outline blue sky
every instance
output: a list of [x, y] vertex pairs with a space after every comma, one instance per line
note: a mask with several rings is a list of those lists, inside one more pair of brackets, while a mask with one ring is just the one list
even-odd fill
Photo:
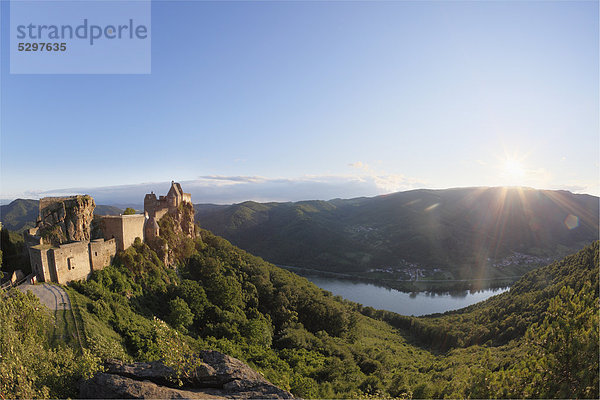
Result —
[[599, 194], [599, 159], [598, 2], [172, 2], [152, 1], [152, 72], [148, 75], [13, 75], [9, 74], [8, 3], [2, 0], [1, 119], [1, 198], [34, 197], [61, 192], [93, 191], [101, 187], [133, 188], [140, 183], [182, 181], [193, 187], [194, 201], [289, 200], [362, 196], [416, 188], [517, 185]]

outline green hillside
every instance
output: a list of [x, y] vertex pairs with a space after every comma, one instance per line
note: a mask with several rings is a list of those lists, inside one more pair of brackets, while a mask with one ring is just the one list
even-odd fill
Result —
[[94, 210], [94, 214], [97, 215], [118, 215], [122, 213], [123, 213], [123, 209], [114, 206], [104, 205], [96, 205], [96, 207]]
[[[152, 250], [140, 241], [117, 257], [114, 265], [94, 273], [87, 282], [72, 283], [69, 291], [84, 338], [82, 350], [38, 339], [52, 322], [28, 324], [44, 312], [15, 292], [0, 302], [0, 340], [0, 393], [5, 397], [57, 397], [78, 396], [73, 381], [94, 371], [101, 359], [165, 360], [182, 368], [192, 352], [210, 347], [242, 359], [279, 386], [305, 398], [354, 398], [374, 397], [423, 398], [564, 397], [598, 398], [598, 242], [570, 257], [525, 275], [509, 292], [463, 310], [439, 315], [415, 318], [374, 310], [332, 296], [301, 277], [267, 263], [203, 229], [201, 237], [192, 242], [164, 233], [166, 239], [183, 243], [178, 270], [165, 268]], [[36, 357], [20, 356], [26, 344], [35, 342]]]
[[[319, 270], [360, 274], [373, 269], [382, 269], [380, 273], [371, 271], [371, 276], [378, 279], [400, 280], [409, 278], [403, 272], [412, 267], [428, 271], [428, 279], [508, 278], [517, 276], [580, 248], [598, 238], [598, 219], [599, 199], [593, 196], [573, 194], [565, 191], [553, 191], [522, 188], [463, 188], [442, 190], [416, 190], [369, 198], [288, 203], [266, 203], [246, 202], [229, 206], [199, 208], [196, 217], [200, 225], [230, 240], [236, 245], [277, 264], [313, 268]], [[436, 268], [443, 270], [436, 275], [431, 271]], [[383, 271], [384, 267], [394, 271]]]
[[[8, 204], [0, 206], [0, 222], [2, 222], [3, 227], [12, 231], [20, 231], [29, 228], [34, 227], [37, 219], [39, 211], [38, 200], [26, 199], [17, 199]], [[96, 205], [94, 213], [97, 215], [119, 215], [123, 210], [117, 207], [104, 205]]]
[[27, 228], [34, 227], [38, 214], [38, 201], [29, 199], [17, 199], [8, 204], [0, 206], [0, 220], [4, 228], [15, 231]]
[[463, 347], [478, 345], [500, 346], [523, 336], [530, 326], [541, 323], [552, 300], [559, 296], [562, 289], [567, 287], [578, 293], [583, 290], [598, 299], [599, 266], [598, 241], [581, 251], [549, 265], [531, 271], [516, 282], [509, 291], [492, 297], [485, 301], [459, 310], [417, 318], [404, 316], [368, 307], [360, 309], [363, 314], [386, 321], [393, 325], [410, 331], [423, 342], [431, 346], [446, 350], [453, 347]]

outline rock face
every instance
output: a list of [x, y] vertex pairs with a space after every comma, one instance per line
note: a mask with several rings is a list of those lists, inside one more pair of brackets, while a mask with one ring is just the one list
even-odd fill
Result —
[[40, 235], [49, 243], [55, 245], [76, 241], [89, 241], [94, 209], [95, 209], [95, 203], [92, 197], [79, 195], [70, 197], [50, 197], [41, 199], [39, 203], [39, 217], [38, 226]]
[[[194, 209], [192, 204], [188, 202], [184, 202], [174, 209], [171, 209], [158, 220], [158, 236], [147, 238], [146, 242], [157, 254], [163, 263], [168, 266], [174, 265], [176, 263], [186, 257], [182, 251], [187, 248], [193, 248], [193, 242], [199, 236], [199, 232], [197, 232], [194, 217]], [[153, 221], [150, 218], [149, 222]]]
[[195, 214], [194, 209], [192, 203], [183, 203], [181, 209], [174, 218], [178, 224], [181, 229], [181, 232], [187, 236], [192, 237], [196, 237], [197, 235], [195, 221]]
[[184, 193], [179, 183], [172, 181], [170, 189], [166, 196], [157, 197], [153, 192], [145, 195], [144, 202], [144, 211], [148, 219], [144, 229], [146, 243], [154, 250], [165, 265], [172, 265], [186, 256], [177, 249], [185, 249], [191, 246], [188, 239], [194, 239], [198, 237], [195, 221], [194, 207], [191, 201], [191, 194]]
[[201, 351], [200, 356], [202, 363], [191, 373], [181, 379], [182, 386], [176, 385], [175, 371], [161, 362], [140, 363], [124, 364], [118, 361], [108, 361], [105, 366], [105, 372], [97, 374], [92, 378], [81, 383], [80, 388], [80, 398], [89, 398], [214, 398], [247, 399], [253, 398], [272, 399], [293, 399], [291, 394], [273, 385], [258, 373], [239, 360], [216, 351]]
[[[177, 235], [184, 235], [193, 238], [197, 236], [194, 214], [195, 215], [193, 204], [185, 202], [175, 209], [171, 210], [166, 214], [172, 221], [172, 225], [171, 230]], [[162, 225], [162, 222], [158, 223]]]

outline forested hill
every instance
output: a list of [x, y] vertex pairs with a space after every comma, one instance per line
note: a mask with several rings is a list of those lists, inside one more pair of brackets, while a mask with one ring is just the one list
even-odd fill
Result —
[[495, 346], [505, 345], [512, 340], [521, 338], [532, 325], [541, 323], [544, 318], [548, 316], [548, 307], [566, 289], [576, 293], [585, 292], [592, 300], [594, 309], [598, 312], [599, 282], [599, 243], [597, 241], [580, 251], [552, 264], [535, 269], [522, 277], [511, 287], [510, 291], [494, 296], [485, 301], [459, 310], [417, 318], [402, 316], [390, 312], [364, 307], [361, 311], [366, 315], [387, 321], [395, 326], [409, 330], [427, 344], [445, 350], [454, 347], [465, 347], [484, 344]]
[[[185, 376], [194, 353], [204, 349], [216, 349], [245, 361], [278, 386], [304, 398], [521, 398], [598, 398], [598, 242], [567, 259], [523, 277], [510, 292], [468, 309], [431, 317], [413, 318], [377, 311], [334, 297], [305, 279], [267, 263], [203, 229], [199, 238], [180, 237], [164, 222], [160, 231], [170, 248], [178, 248], [179, 265], [177, 270], [165, 267], [153, 250], [138, 240], [133, 246], [117, 255], [114, 265], [94, 272], [87, 282], [73, 282], [68, 290], [82, 334], [79, 342], [70, 333], [62, 334], [34, 300], [15, 293], [0, 301], [0, 348], [3, 356], [0, 371], [0, 392], [5, 398], [78, 397], [77, 380], [95, 373], [103, 359], [150, 361], [161, 359]], [[493, 337], [512, 328], [512, 333], [495, 341]]]
[[336, 271], [359, 271], [386, 266], [396, 266], [404, 260], [427, 267], [453, 267], [457, 265], [483, 266], [489, 258], [499, 260], [516, 252], [543, 257], [561, 257], [598, 239], [599, 198], [594, 196], [574, 194], [566, 191], [537, 190], [525, 188], [461, 188], [443, 190], [415, 190], [370, 198], [338, 199], [327, 201], [306, 201], [291, 203], [266, 203], [246, 202], [229, 206], [198, 207], [197, 220], [201, 226], [227, 238], [237, 245], [274, 263]]
[[[25, 228], [30, 228], [35, 226], [39, 211], [38, 200], [26, 199], [17, 199], [8, 204], [0, 206], [0, 221], [5, 229], [15, 231], [19, 231]], [[123, 212], [123, 210], [114, 206], [100, 205], [96, 205], [94, 213], [97, 215], [117, 215]]]
[[4, 228], [15, 231], [20, 229], [34, 227], [39, 213], [38, 201], [29, 199], [17, 199], [6, 205], [0, 205], [0, 220]]

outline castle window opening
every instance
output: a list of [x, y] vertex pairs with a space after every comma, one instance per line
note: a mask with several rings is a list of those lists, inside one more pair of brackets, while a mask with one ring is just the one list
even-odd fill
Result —
[[72, 262], [73, 258], [74, 257], [71, 257], [67, 258], [68, 269], [70, 270], [74, 269], [73, 260]]

